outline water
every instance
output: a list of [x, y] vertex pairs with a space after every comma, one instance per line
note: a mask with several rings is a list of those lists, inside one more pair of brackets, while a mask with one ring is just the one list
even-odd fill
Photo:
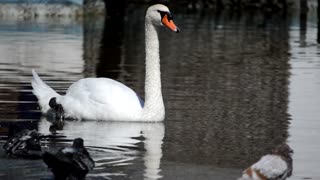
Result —
[[[94, 171], [88, 174], [88, 179], [191, 179], [215, 179], [220, 180], [235, 179], [240, 176], [242, 170], [251, 164], [277, 144], [288, 142], [295, 152], [293, 157], [294, 169], [292, 180], [308, 178], [319, 179], [320, 174], [317, 169], [320, 159], [317, 155], [320, 123], [317, 121], [320, 99], [317, 93], [320, 87], [319, 74], [319, 47], [316, 43], [316, 20], [310, 16], [306, 32], [299, 31], [299, 22], [295, 14], [286, 19], [276, 16], [267, 18], [260, 14], [250, 15], [225, 14], [221, 16], [179, 13], [175, 12], [175, 21], [181, 30], [180, 34], [172, 33], [165, 29], [161, 31], [160, 40], [163, 92], [166, 109], [166, 120], [162, 123], [144, 123], [76, 121], [68, 121], [62, 130], [58, 132], [59, 138], [43, 142], [43, 148], [51, 150], [70, 145], [73, 138], [82, 137], [96, 163]], [[107, 20], [103, 31], [104, 19], [84, 19], [85, 22], [65, 19], [16, 20], [3, 18], [0, 22], [0, 134], [2, 138], [1, 146], [9, 133], [25, 128], [36, 129], [43, 134], [49, 134], [50, 124], [45, 117], [41, 117], [35, 98], [31, 92], [31, 69], [35, 69], [44, 81], [60, 93], [64, 93], [71, 83], [81, 78], [96, 76], [110, 77], [124, 83], [143, 96], [144, 80], [144, 33], [143, 24], [144, 8], [128, 9], [128, 17], [122, 21]], [[7, 158], [1, 148], [0, 155], [0, 179], [49, 179], [53, 176], [41, 160], [26, 160], [18, 158]]]

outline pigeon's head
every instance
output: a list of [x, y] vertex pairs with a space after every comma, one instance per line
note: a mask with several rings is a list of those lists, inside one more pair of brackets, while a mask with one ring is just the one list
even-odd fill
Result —
[[74, 139], [73, 143], [73, 147], [76, 148], [84, 148], [84, 142], [82, 138], [78, 138]]
[[293, 154], [293, 150], [290, 148], [288, 144], [282, 144], [277, 146], [272, 150], [272, 154], [279, 155], [287, 158], [291, 158], [292, 154]]

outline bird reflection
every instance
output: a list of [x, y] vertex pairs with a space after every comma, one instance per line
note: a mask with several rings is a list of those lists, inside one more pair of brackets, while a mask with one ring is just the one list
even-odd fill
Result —
[[50, 123], [50, 125], [49, 129], [50, 133], [55, 134], [56, 134], [57, 129], [58, 130], [62, 130], [64, 125], [64, 119], [60, 118], [57, 118], [57, 114], [56, 110], [55, 110], [51, 108], [51, 110], [50, 108], [46, 114], [46, 115], [45, 119], [49, 122], [47, 123]]
[[56, 123], [52, 123], [49, 128], [49, 130], [52, 134], [56, 134], [58, 130], [62, 130], [63, 128], [63, 122], [60, 122]]
[[104, 27], [102, 35], [101, 44], [98, 62], [96, 68], [96, 72], [98, 77], [106, 77], [114, 79], [117, 79], [119, 74], [122, 54], [123, 45], [124, 29], [125, 6], [125, 2], [119, 1], [110, 1], [106, 0], [106, 5], [108, 17], [106, 17], [104, 23]]
[[[160, 162], [162, 155], [162, 148], [164, 133], [165, 132], [163, 123], [143, 123], [121, 122], [77, 121], [66, 121], [63, 128], [60, 133], [69, 139], [73, 139], [77, 137], [83, 138], [86, 142], [86, 146], [91, 153], [93, 158], [96, 163], [96, 167], [92, 173], [87, 176], [96, 176], [101, 177], [107, 176], [109, 179], [113, 176], [132, 176], [130, 173], [130, 169], [134, 168], [139, 168], [139, 172], [144, 172], [143, 174], [137, 175], [136, 174], [132, 175], [141, 177], [141, 175], [146, 179], [157, 179], [161, 178], [160, 171]], [[46, 134], [49, 133], [49, 129], [52, 124], [46, 120], [44, 116], [39, 123], [39, 132]], [[144, 171], [140, 171], [140, 169], [144, 169]]]

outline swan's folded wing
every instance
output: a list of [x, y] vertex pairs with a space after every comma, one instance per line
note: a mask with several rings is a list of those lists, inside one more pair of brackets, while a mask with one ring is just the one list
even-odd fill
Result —
[[127, 105], [130, 107], [134, 107], [131, 103], [139, 104], [141, 107], [140, 103], [139, 98], [135, 92], [133, 90], [121, 83], [107, 78], [95, 78], [88, 81], [87, 80], [83, 86], [83, 89], [86, 90], [84, 94], [87, 96], [88, 100], [97, 103], [105, 105], [111, 105], [114, 107], [118, 106], [123, 108], [123, 106]]
[[79, 119], [81, 118], [88, 119], [116, 119], [120, 117], [123, 118], [124, 112], [130, 118], [138, 114], [142, 108], [139, 99], [134, 91], [128, 87], [119, 82], [106, 78], [85, 78], [87, 79], [82, 79], [70, 86], [64, 99], [62, 103], [65, 109], [67, 116], [78, 116], [75, 118]]
[[31, 84], [33, 88], [33, 93], [37, 98], [42, 112], [45, 113], [49, 110], [50, 106], [49, 105], [49, 101], [52, 97], [56, 97], [60, 96], [59, 94], [54, 91], [54, 90], [41, 80], [41, 79], [35, 71], [36, 70], [32, 70], [33, 78], [31, 82]]
[[256, 171], [258, 171], [263, 175], [269, 179], [274, 179], [282, 176], [287, 173], [288, 168], [286, 163], [280, 156], [276, 155], [265, 155], [256, 163], [252, 165], [252, 169]]

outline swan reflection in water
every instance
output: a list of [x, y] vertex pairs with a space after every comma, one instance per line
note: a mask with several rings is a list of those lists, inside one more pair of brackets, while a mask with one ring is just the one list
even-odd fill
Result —
[[[65, 121], [64, 128], [60, 131], [58, 131], [59, 137], [64, 136], [64, 139], [57, 140], [56, 142], [48, 142], [48, 146], [50, 147], [50, 143], [58, 143], [64, 140], [68, 141], [78, 137], [84, 138], [85, 144], [96, 164], [95, 169], [86, 177], [103, 177], [107, 179], [117, 176], [121, 176], [133, 178], [135, 179], [143, 177], [146, 179], [158, 179], [162, 177], [160, 174], [160, 162], [162, 155], [162, 147], [165, 130], [163, 123], [116, 122], [94, 121]], [[52, 123], [48, 121], [46, 117], [42, 117], [39, 123], [39, 132], [45, 134], [50, 134]]]

